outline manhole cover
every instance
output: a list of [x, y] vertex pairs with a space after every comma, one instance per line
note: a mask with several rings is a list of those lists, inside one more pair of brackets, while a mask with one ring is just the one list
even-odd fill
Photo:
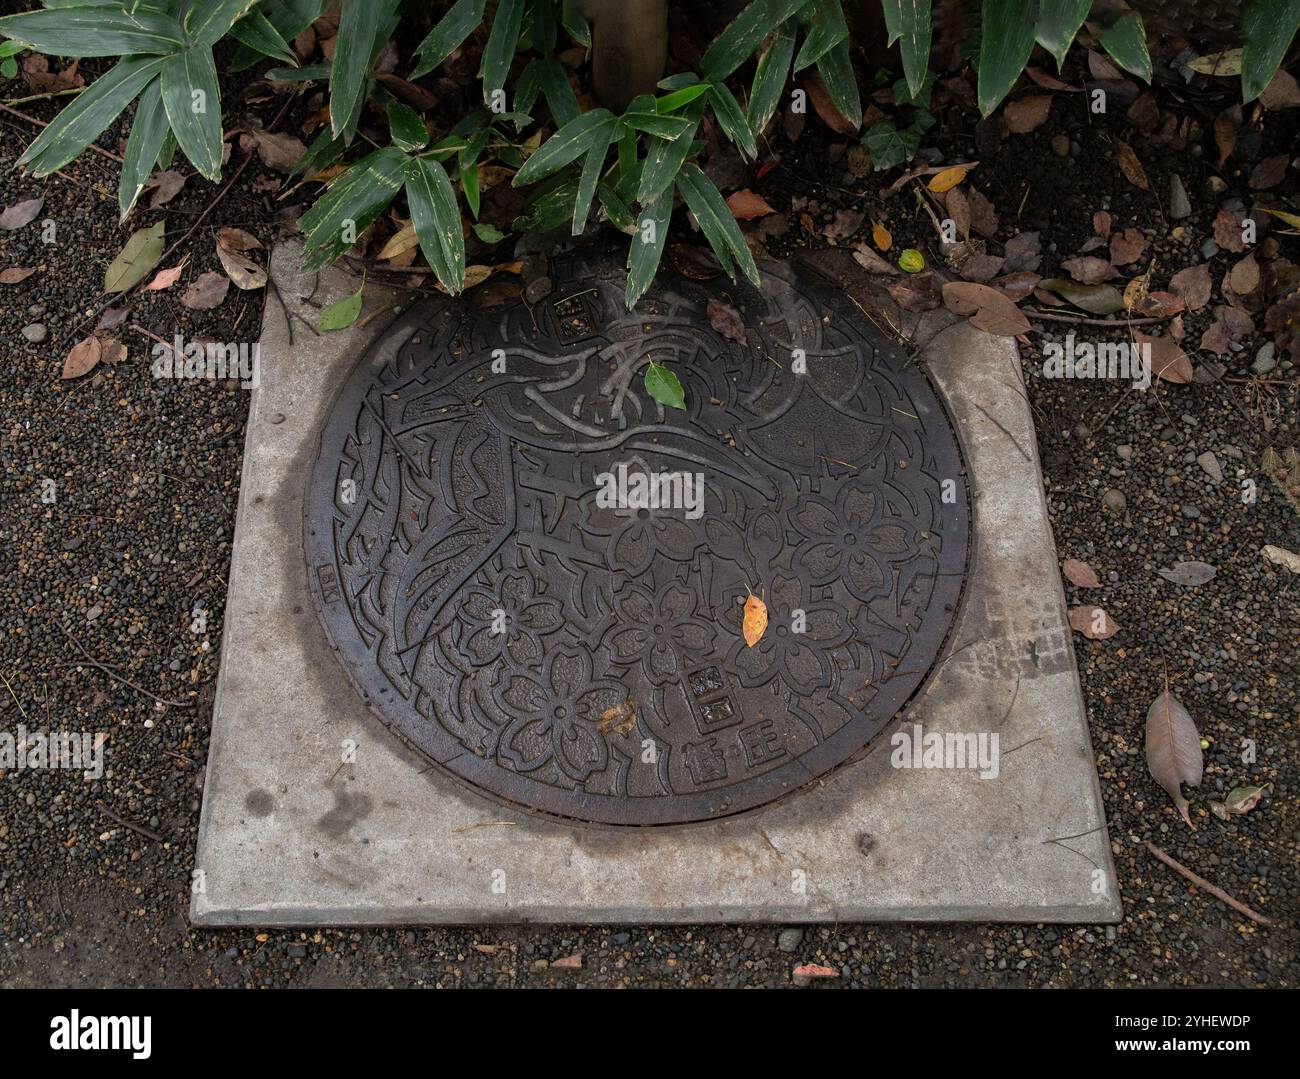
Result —
[[[553, 258], [551, 295], [538, 304], [437, 303], [412, 311], [387, 333], [345, 383], [324, 428], [306, 506], [305, 549], [318, 610], [351, 681], [383, 721], [423, 754], [481, 791], [539, 811], [592, 822], [651, 825], [707, 820], [749, 809], [798, 789], [853, 756], [884, 728], [925, 679], [953, 623], [966, 565], [970, 513], [960, 452], [943, 408], [924, 375], [839, 292], [787, 266], [764, 266], [762, 288], [684, 279], [667, 267], [634, 313], [625, 310], [622, 253], [596, 249]], [[685, 389], [685, 411], [659, 406], [643, 387], [650, 360], [676, 373]], [[709, 301], [735, 305], [748, 337], [741, 345], [710, 326]], [[752, 593], [766, 604], [768, 626], [752, 648], [742, 636], [743, 605]]]

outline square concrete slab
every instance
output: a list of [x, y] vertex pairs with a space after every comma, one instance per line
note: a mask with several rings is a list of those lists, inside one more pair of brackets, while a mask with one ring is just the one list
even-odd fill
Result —
[[[320, 428], [346, 376], [389, 321], [392, 296], [369, 284], [363, 326], [319, 337], [268, 301], [261, 345], [260, 385], [253, 389], [191, 909], [193, 923], [203, 926], [525, 922], [568, 923], [918, 921], [1118, 922], [1121, 912], [1055, 552], [1042, 493], [1033, 427], [1013, 344], [930, 315], [913, 335], [926, 343], [920, 358], [949, 405], [966, 457], [974, 515], [973, 564], [945, 658], [897, 725], [922, 737], [916, 750], [897, 748], [886, 737], [815, 785], [767, 807], [714, 822], [653, 829], [573, 825], [506, 808], [444, 775], [408, 749], [365, 707], [336, 659], [313, 606], [303, 551], [303, 502]], [[302, 275], [297, 245], [280, 246], [271, 267], [288, 309], [314, 324], [321, 306], [356, 290], [357, 282], [341, 269]], [[923, 767], [926, 735], [997, 739], [993, 767]]]

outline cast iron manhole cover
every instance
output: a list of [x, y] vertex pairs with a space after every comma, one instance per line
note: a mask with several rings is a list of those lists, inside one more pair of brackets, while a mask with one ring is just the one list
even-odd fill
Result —
[[[531, 307], [517, 298], [495, 307], [443, 301], [412, 310], [382, 338], [345, 383], [322, 432], [306, 507], [305, 549], [318, 612], [352, 682], [379, 716], [409, 744], [478, 790], [535, 810], [592, 822], [648, 825], [697, 821], [749, 810], [809, 783], [862, 750], [921, 685], [954, 621], [966, 565], [970, 513], [960, 452], [944, 409], [923, 373], [877, 331], [847, 296], [787, 266], [765, 265], [762, 288], [683, 279], [667, 266], [635, 312], [625, 311], [622, 253], [598, 248], [554, 257], [551, 296]], [[685, 412], [658, 405], [642, 382], [650, 360], [673, 370], [685, 388]], [[706, 312], [710, 300], [735, 304], [748, 336], [743, 345], [715, 331]], [[753, 648], [742, 637], [743, 605], [751, 592], [766, 603], [769, 625]]]

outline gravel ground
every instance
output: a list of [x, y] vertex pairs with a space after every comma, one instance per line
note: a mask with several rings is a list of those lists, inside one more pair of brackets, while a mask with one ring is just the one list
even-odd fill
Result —
[[[250, 341], [260, 325], [261, 294], [234, 294], [215, 312], [189, 312], [175, 301], [180, 288], [139, 301], [118, 331], [129, 357], [76, 382], [59, 381], [62, 356], [93, 324], [102, 270], [131, 231], [116, 221], [114, 165], [91, 154], [42, 184], [10, 169], [33, 129], [6, 115], [0, 118], [0, 206], [43, 194], [59, 240], [41, 244], [38, 225], [0, 236], [0, 266], [38, 266], [24, 283], [0, 287], [0, 322], [9, 345], [0, 391], [4, 513], [0, 520], [1, 726], [109, 732], [108, 773], [95, 784], [66, 771], [10, 772], [0, 777], [0, 986], [549, 986], [786, 986], [795, 965], [814, 961], [841, 971], [838, 984], [877, 986], [1295, 986], [1297, 979], [1294, 921], [1300, 886], [1297, 852], [1297, 582], [1257, 556], [1264, 542], [1297, 548], [1297, 515], [1259, 473], [1261, 448], [1296, 444], [1296, 370], [1282, 363], [1269, 380], [1175, 387], [1126, 396], [1114, 385], [1044, 381], [1035, 347], [1023, 356], [1060, 555], [1089, 561], [1103, 580], [1085, 599], [1104, 606], [1122, 630], [1104, 643], [1075, 638], [1126, 918], [1119, 927], [943, 926], [400, 929], [377, 931], [191, 931], [186, 920], [248, 395], [225, 385], [178, 386], [149, 378], [149, 333]], [[1164, 661], [1208, 743], [1205, 785], [1193, 800], [1197, 831], [1188, 831], [1146, 772], [1141, 735], [1146, 706], [1161, 687]], [[1049, 170], [1055, 186], [1028, 193], [1018, 228], [1038, 227], [1066, 253], [1080, 242], [1063, 208], [1096, 193], [1083, 132], [1079, 168]], [[217, 267], [211, 239], [216, 225], [238, 225], [272, 241], [271, 208], [252, 167], [188, 246], [186, 278]], [[1262, 929], [1194, 888], [1144, 851], [1146, 838], [1279, 923]], [[132, 228], [165, 218], [170, 244], [206, 206], [214, 189], [196, 181], [162, 211], [146, 212]], [[1222, 824], [1206, 812], [1207, 800], [1243, 783], [1274, 784], [1253, 813]], [[989, 194], [1000, 207], [1021, 197], [1020, 177], [1044, 175], [1026, 156], [1006, 154]], [[1214, 209], [1192, 183], [1196, 212], [1182, 249], [1161, 251], [1170, 270], [1196, 259]], [[1210, 584], [1185, 589], [1158, 578], [1156, 568], [1193, 557], [1219, 567]], [[1114, 211], [1149, 225], [1150, 206], [1116, 190]], [[1245, 507], [1236, 496], [1238, 476], [1257, 479], [1258, 502]], [[1240, 763], [1241, 738], [1258, 741], [1258, 763]], [[1213, 452], [1225, 478], [1216, 481], [1195, 460]], [[1102, 508], [1107, 488], [1125, 495], [1122, 514]], [[30, 343], [20, 331], [38, 322], [48, 328], [45, 342]], [[165, 699], [190, 698], [193, 708], [157, 706], [144, 691]], [[1247, 375], [1250, 352], [1231, 360], [1229, 376]], [[206, 631], [191, 631], [196, 605], [206, 612]], [[1050, 128], [1031, 142], [1045, 160]], [[41, 502], [46, 479], [55, 481], [56, 501]], [[763, 190], [784, 209], [789, 192]], [[578, 970], [555, 962], [580, 955]]]

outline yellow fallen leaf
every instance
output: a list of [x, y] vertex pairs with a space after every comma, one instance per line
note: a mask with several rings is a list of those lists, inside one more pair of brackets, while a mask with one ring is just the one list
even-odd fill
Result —
[[390, 238], [379, 253], [378, 258], [382, 260], [392, 259], [415, 247], [419, 241], [413, 224], [408, 223]]
[[1202, 56], [1192, 60], [1188, 65], [1193, 70], [1201, 74], [1221, 76], [1236, 76], [1241, 74], [1243, 50], [1239, 48], [1232, 48], [1227, 50]]
[[753, 647], [762, 637], [768, 623], [767, 609], [763, 600], [751, 593], [744, 603], [743, 628], [743, 635], [748, 647]]
[[878, 249], [882, 251], [888, 251], [892, 246], [892, 236], [888, 229], [881, 223], [875, 222], [872, 231], [873, 240]]
[[1263, 207], [1252, 207], [1269, 214], [1296, 228], [1300, 228], [1300, 215], [1280, 211]]
[[962, 183], [968, 172], [975, 166], [972, 164], [965, 164], [950, 167], [936, 174], [930, 181], [928, 187], [933, 193], [942, 194]]

